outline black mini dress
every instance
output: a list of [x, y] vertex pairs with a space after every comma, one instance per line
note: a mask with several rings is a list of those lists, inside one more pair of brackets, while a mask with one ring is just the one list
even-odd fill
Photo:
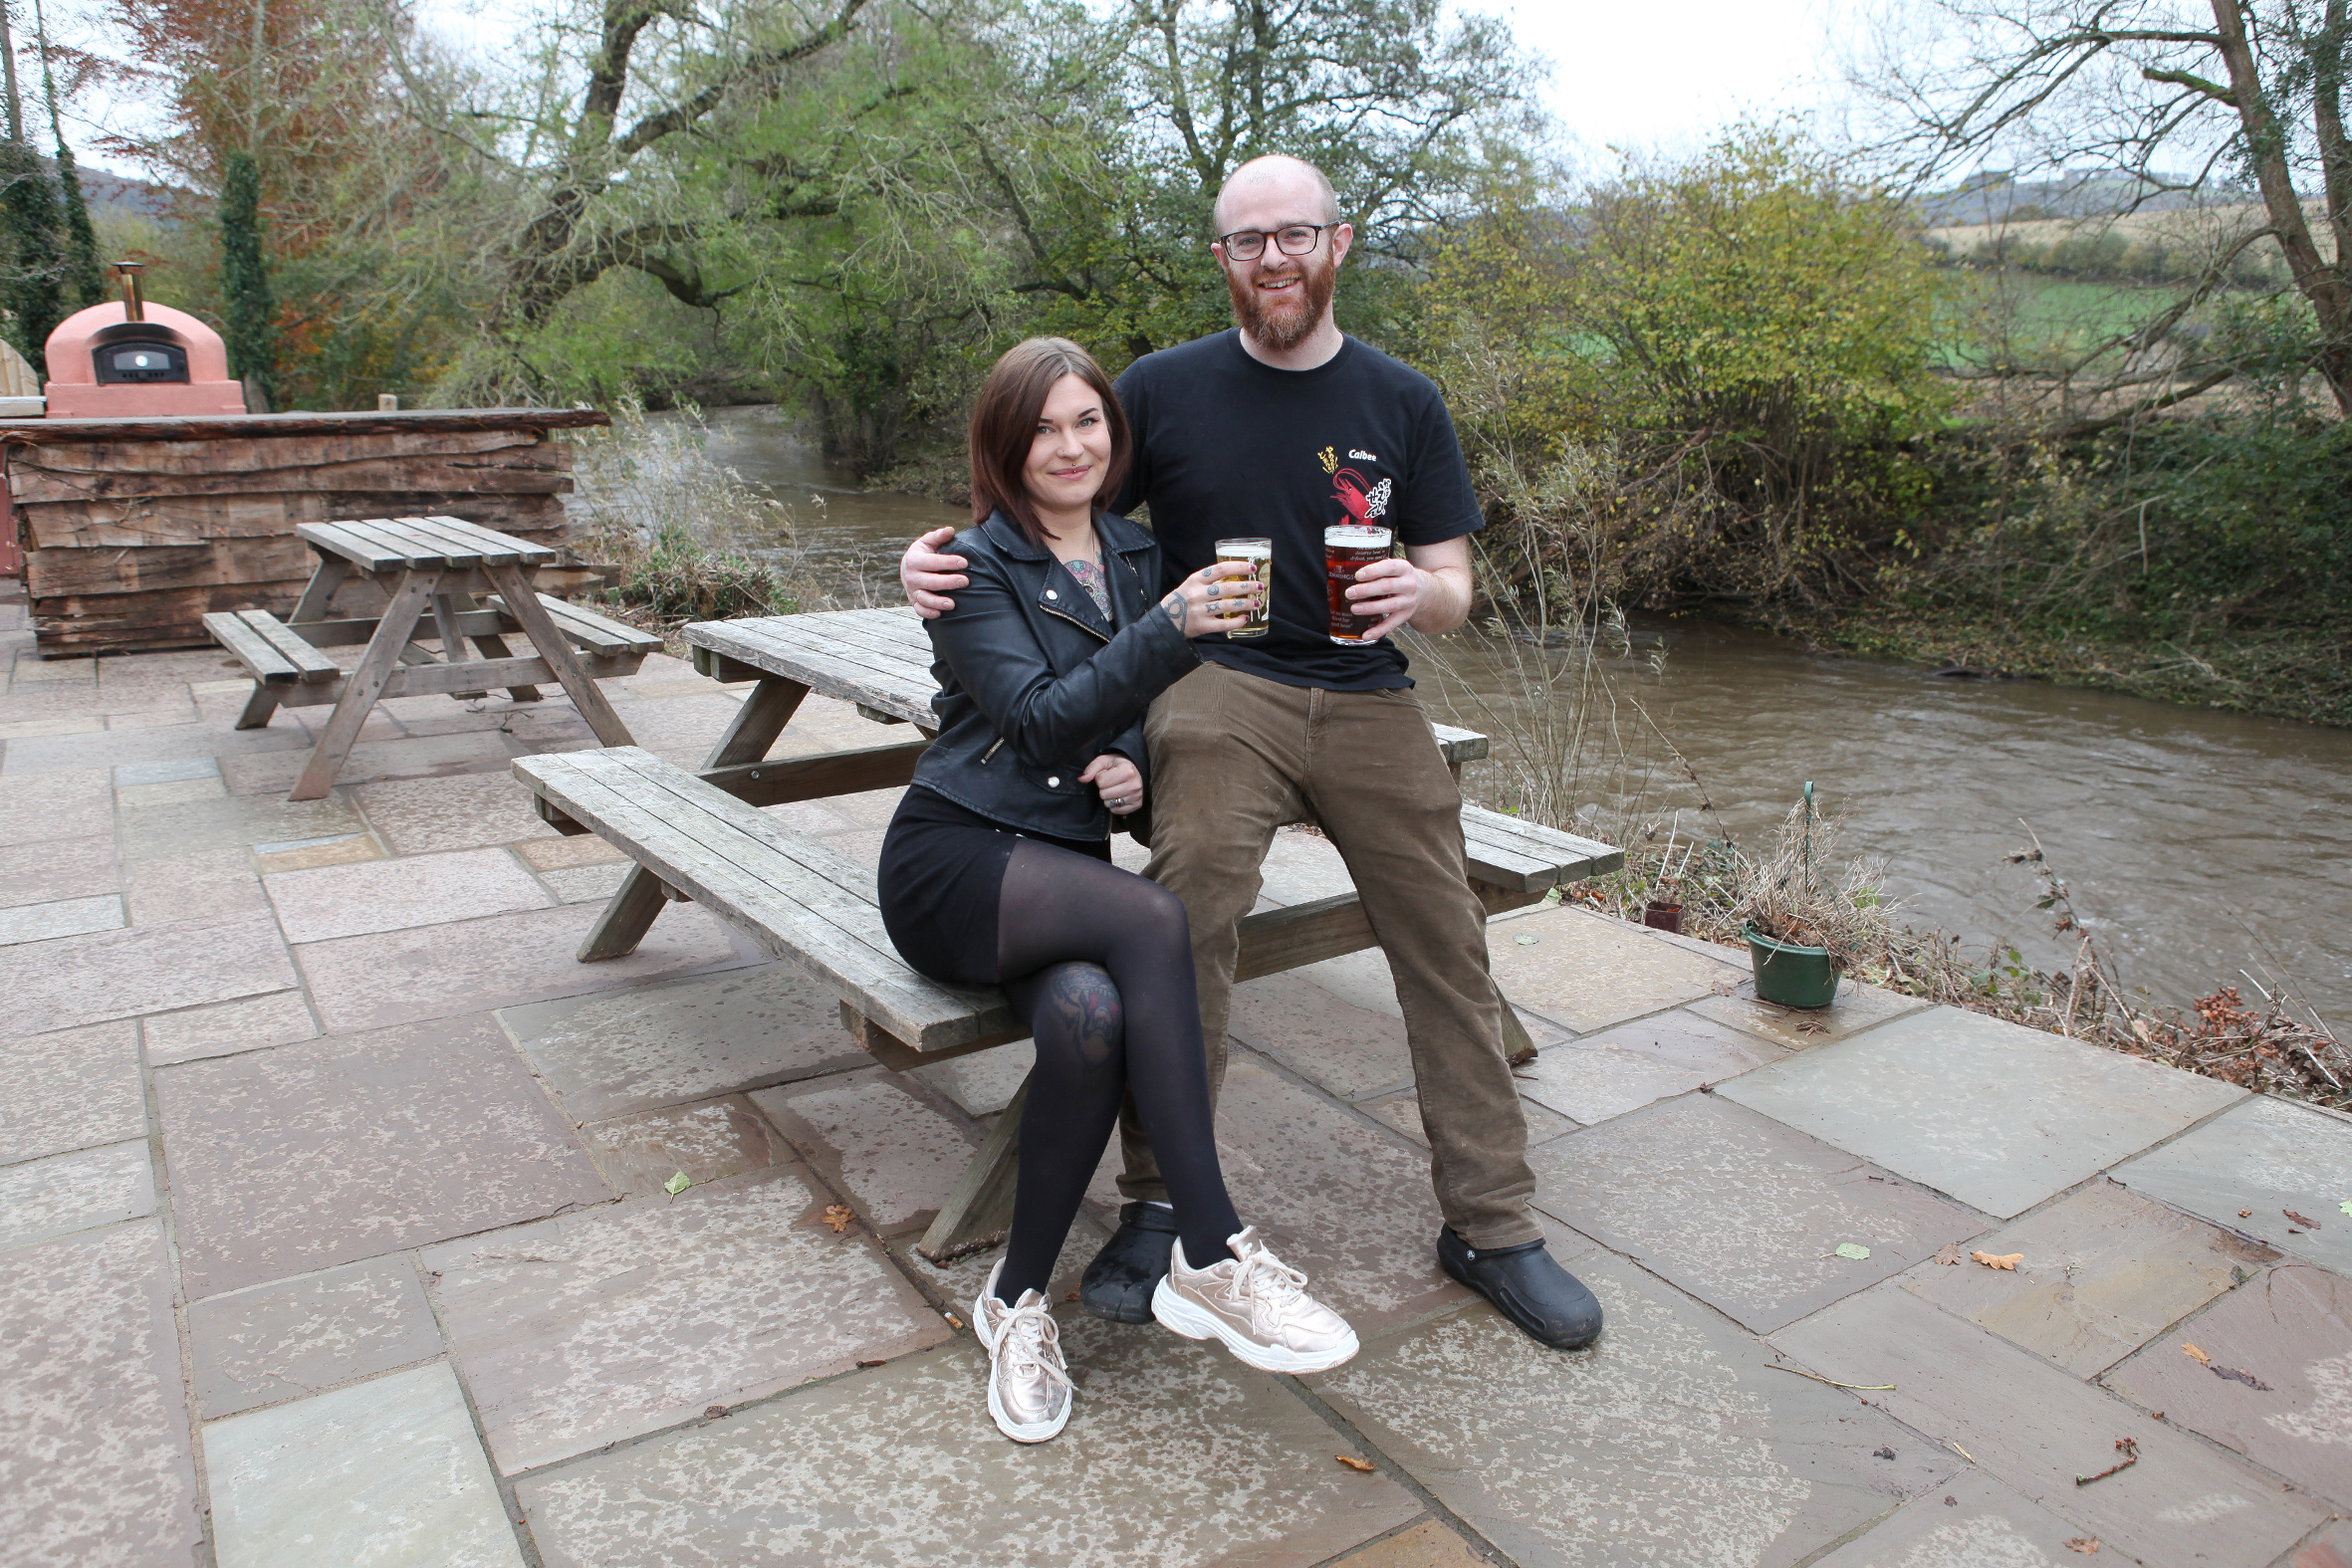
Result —
[[1068, 840], [1008, 828], [918, 784], [908, 786], [887, 831], [878, 868], [879, 904], [885, 930], [908, 964], [932, 979], [959, 985], [994, 985], [1002, 979], [997, 970], [1001, 884], [1013, 850], [1024, 838], [1107, 861], [1111, 858], [1108, 840]]
[[[908, 787], [887, 831], [878, 868], [879, 905], [886, 931], [904, 959], [925, 976], [950, 984], [997, 984], [1002, 978], [997, 971], [1001, 884], [1013, 849], [1023, 837], [1107, 861], [1111, 858], [1108, 840], [1070, 840], [1009, 828], [918, 784]], [[1113, 612], [1100, 565], [1081, 560], [1062, 564], [1107, 618]]]

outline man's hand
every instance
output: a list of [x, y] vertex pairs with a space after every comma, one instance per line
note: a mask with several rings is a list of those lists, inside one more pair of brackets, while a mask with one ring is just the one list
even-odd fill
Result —
[[1081, 782], [1094, 784], [1105, 805], [1114, 815], [1125, 816], [1139, 809], [1142, 803], [1142, 785], [1141, 775], [1134, 762], [1121, 754], [1103, 754], [1096, 757], [1079, 777]]
[[1383, 617], [1369, 632], [1367, 640], [1384, 637], [1408, 622], [1425, 634], [1441, 634], [1458, 628], [1467, 619], [1472, 599], [1468, 543], [1459, 539], [1430, 546], [1406, 546], [1406, 559], [1379, 560], [1362, 566], [1345, 595], [1358, 613]]
[[913, 541], [902, 556], [899, 576], [904, 593], [923, 619], [933, 619], [953, 608], [953, 599], [946, 596], [950, 591], [968, 586], [969, 578], [961, 574], [969, 562], [963, 558], [936, 553], [954, 539], [957, 530], [943, 527], [924, 534]]

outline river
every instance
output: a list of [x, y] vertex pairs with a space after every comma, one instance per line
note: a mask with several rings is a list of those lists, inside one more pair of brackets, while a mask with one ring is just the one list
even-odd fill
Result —
[[[1844, 815], [1846, 850], [1885, 856], [1888, 886], [1912, 919], [1959, 934], [1976, 957], [1998, 936], [2014, 942], [2037, 968], [2061, 964], [2068, 949], [2050, 934], [2031, 869], [2004, 861], [2032, 829], [2127, 986], [2176, 1004], [2242, 980], [2281, 972], [2340, 1033], [2352, 1016], [2352, 733], [2032, 683], [1950, 680], [1924, 671], [1808, 651], [1780, 640], [1700, 621], [1636, 618], [1629, 652], [1599, 660], [1619, 696], [1635, 696], [1697, 775], [1727, 831], [1758, 848], [1808, 779], [1824, 806]], [[895, 600], [894, 558], [915, 532], [961, 521], [958, 511], [905, 495], [861, 493], [765, 407], [713, 410], [709, 454], [795, 509], [803, 561], [843, 596]], [[1458, 634], [1421, 659], [1425, 702], [1471, 728], [1501, 734], [1490, 714], [1525, 702], [1524, 649]], [[1648, 806], [1689, 830], [1704, 825], [1699, 793], [1626, 703], [1617, 711]]]

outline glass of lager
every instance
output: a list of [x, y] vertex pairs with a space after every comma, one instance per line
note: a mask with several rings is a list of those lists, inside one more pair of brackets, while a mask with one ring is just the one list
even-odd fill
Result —
[[1328, 526], [1323, 533], [1328, 600], [1328, 634], [1333, 643], [1358, 646], [1372, 640], [1367, 634], [1381, 617], [1356, 612], [1344, 594], [1356, 582], [1359, 568], [1373, 561], [1391, 558], [1393, 531], [1381, 525], [1351, 523]]
[[1263, 636], [1270, 625], [1273, 546], [1271, 539], [1222, 539], [1215, 544], [1216, 562], [1239, 561], [1250, 565], [1255, 585], [1250, 606], [1242, 615], [1233, 618], [1238, 622], [1226, 635], [1235, 638]]

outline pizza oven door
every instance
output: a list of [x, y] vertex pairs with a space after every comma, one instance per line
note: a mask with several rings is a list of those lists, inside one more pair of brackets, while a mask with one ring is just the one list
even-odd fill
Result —
[[101, 385], [122, 384], [189, 383], [190, 373], [186, 348], [167, 328], [145, 322], [120, 324], [100, 334], [92, 348], [97, 383]]

